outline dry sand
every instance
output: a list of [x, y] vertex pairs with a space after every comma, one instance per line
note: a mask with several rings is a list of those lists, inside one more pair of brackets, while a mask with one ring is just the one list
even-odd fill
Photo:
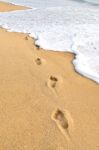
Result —
[[[99, 85], [92, 81], [76, 73], [73, 66], [71, 62], [74, 58], [74, 54], [48, 51], [44, 51], [43, 49], [38, 49], [35, 47], [33, 39], [29, 37], [25, 34], [17, 33], [10, 33], [3, 29], [0, 29], [0, 150], [99, 150]], [[20, 9], [20, 7], [9, 4], [0, 3], [0, 11]]]

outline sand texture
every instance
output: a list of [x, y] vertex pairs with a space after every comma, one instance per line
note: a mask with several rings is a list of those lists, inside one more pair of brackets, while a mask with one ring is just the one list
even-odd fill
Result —
[[0, 12], [14, 11], [18, 10], [27, 9], [27, 7], [20, 6], [9, 4], [11, 3], [1, 2], [0, 3]]
[[[28, 35], [20, 33], [10, 33], [3, 29], [0, 29], [0, 150], [99, 150], [99, 85], [92, 81], [82, 76], [75, 72], [72, 63], [73, 58], [74, 60], [74, 55], [69, 53], [62, 53], [58, 52], [46, 51], [35, 46], [33, 39], [28, 36]], [[6, 11], [20, 9], [21, 7], [16, 6], [9, 4], [0, 3], [0, 11]]]

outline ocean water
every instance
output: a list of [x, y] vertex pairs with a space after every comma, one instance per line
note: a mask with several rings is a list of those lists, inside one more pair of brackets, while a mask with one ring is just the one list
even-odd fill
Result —
[[[35, 38], [35, 42], [41, 47], [45, 49], [57, 51], [68, 51], [74, 53], [76, 56], [74, 61], [73, 62], [76, 71], [85, 76], [99, 83], [99, 4], [99, 0], [49, 0], [14, 0], [1, 0], [3, 1], [21, 5], [29, 7], [33, 9], [23, 10], [22, 10], [11, 12], [0, 13], [0, 26], [4, 27], [10, 31], [21, 32], [28, 33], [31, 37]], [[94, 3], [95, 5], [92, 4]]]

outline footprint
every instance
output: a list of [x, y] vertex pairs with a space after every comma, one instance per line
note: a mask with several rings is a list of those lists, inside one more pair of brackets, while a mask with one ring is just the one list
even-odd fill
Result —
[[55, 76], [51, 75], [46, 83], [46, 85], [47, 85], [49, 89], [51, 89], [53, 93], [57, 96], [58, 92], [58, 89], [59, 91], [61, 86], [60, 85], [62, 82], [62, 78], [59, 76]]
[[28, 40], [28, 36], [27, 37], [26, 35], [25, 40]]
[[55, 120], [58, 120], [60, 123], [61, 127], [67, 130], [68, 130], [69, 124], [68, 125], [68, 120], [66, 119], [64, 113], [60, 110], [58, 108], [54, 115]]
[[68, 140], [70, 140], [70, 137], [71, 131], [73, 127], [73, 121], [71, 117], [69, 112], [67, 111], [62, 111], [61, 109], [57, 109], [52, 115], [52, 121], [53, 119], [60, 130], [65, 136], [67, 139]]
[[40, 48], [40, 46], [36, 44], [35, 45], [38, 51]]
[[50, 76], [49, 81], [49, 85], [51, 88], [55, 88], [57, 86], [58, 78], [54, 76]]
[[41, 59], [39, 58], [38, 57], [35, 61], [37, 65], [41, 65], [42, 63]]
[[45, 60], [40, 58], [37, 58], [35, 61], [35, 62], [37, 65], [41, 65], [45, 63]]

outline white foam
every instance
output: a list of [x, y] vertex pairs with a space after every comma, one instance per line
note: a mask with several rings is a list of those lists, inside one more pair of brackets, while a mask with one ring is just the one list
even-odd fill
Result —
[[83, 75], [99, 83], [99, 7], [93, 6], [86, 3], [81, 3], [76, 1], [66, 0], [33, 0], [28, 0], [28, 3], [24, 0], [2, 0], [9, 2], [26, 6], [31, 7], [34, 9], [26, 10], [22, 10], [11, 12], [4, 13], [0, 13], [0, 26], [2, 26], [11, 31], [21, 32], [28, 33], [33, 37], [36, 39], [36, 44], [40, 45], [42, 48], [51, 50], [62, 51], [68, 51], [72, 52], [76, 54], [76, 58], [73, 62], [74, 65], [76, 70]]

